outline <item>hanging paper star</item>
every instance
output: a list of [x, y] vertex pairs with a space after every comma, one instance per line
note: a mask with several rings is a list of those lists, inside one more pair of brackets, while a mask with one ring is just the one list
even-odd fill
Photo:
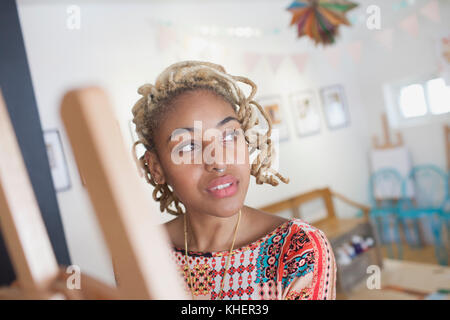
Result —
[[317, 44], [321, 43], [325, 45], [330, 44], [335, 42], [335, 38], [337, 34], [339, 25], [351, 25], [345, 15], [348, 11], [358, 6], [358, 4], [345, 0], [296, 0], [286, 9], [293, 14], [291, 22], [291, 26], [295, 24], [297, 25], [298, 37], [301, 37], [305, 35], [309, 36]]

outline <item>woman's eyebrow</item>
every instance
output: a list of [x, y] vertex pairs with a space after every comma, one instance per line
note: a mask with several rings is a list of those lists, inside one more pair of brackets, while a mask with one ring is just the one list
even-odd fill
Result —
[[[190, 127], [186, 127], [182, 128], [176, 128], [168, 138], [166, 144], [170, 142], [170, 140], [174, 138], [176, 136], [183, 133], [187, 130], [187, 131], [194, 132], [194, 128]], [[229, 116], [217, 123], [216, 128], [217, 128], [233, 120], [234, 120], [240, 123], [238, 119], [234, 117], [230, 116]]]
[[219, 122], [216, 126], [216, 128], [217, 128], [225, 124], [230, 121], [234, 120], [240, 123], [238, 119], [234, 117], [230, 116], [229, 116], [225, 118]]

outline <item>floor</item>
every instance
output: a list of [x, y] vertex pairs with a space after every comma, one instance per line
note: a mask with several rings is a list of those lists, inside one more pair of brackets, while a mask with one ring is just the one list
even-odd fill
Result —
[[[430, 245], [423, 246], [422, 248], [412, 248], [407, 245], [402, 246], [403, 256], [403, 260], [425, 263], [434, 264], [438, 264], [435, 253], [434, 246]], [[386, 247], [382, 247], [381, 250], [384, 258], [390, 258], [388, 255], [388, 251]], [[396, 250], [394, 247], [394, 252]]]

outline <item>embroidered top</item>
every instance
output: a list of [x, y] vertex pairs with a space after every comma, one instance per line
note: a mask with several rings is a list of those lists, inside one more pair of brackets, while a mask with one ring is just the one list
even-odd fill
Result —
[[[323, 232], [300, 219], [296, 218], [285, 222], [268, 234], [256, 241], [246, 246], [232, 250], [229, 268], [224, 280], [223, 300], [264, 300], [268, 299], [279, 300], [290, 300], [335, 299], [336, 268], [335, 259], [330, 243]], [[219, 294], [222, 277], [225, 270], [229, 251], [205, 252], [197, 252], [188, 250], [188, 257], [195, 299], [209, 299], [214, 300], [221, 299]], [[185, 250], [177, 247], [173, 247], [172, 256], [180, 268], [180, 272], [184, 277], [187, 293], [191, 292], [187, 270]]]

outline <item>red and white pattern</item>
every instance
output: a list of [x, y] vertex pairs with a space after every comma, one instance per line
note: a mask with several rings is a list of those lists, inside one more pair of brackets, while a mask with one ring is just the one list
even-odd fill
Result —
[[[335, 299], [336, 269], [335, 258], [330, 244], [323, 232], [300, 219], [290, 219], [260, 239], [246, 246], [233, 250], [228, 271], [224, 281], [224, 292], [220, 294], [220, 286], [229, 252], [225, 251], [204, 253], [200, 252], [189, 251], [188, 256], [193, 286], [193, 292], [196, 299], [253, 300], [263, 300], [267, 299], [278, 300], [312, 300]], [[186, 290], [190, 292], [189, 276], [185, 259], [185, 251], [180, 248], [174, 248], [173, 257], [180, 268], [180, 272], [184, 275]]]

